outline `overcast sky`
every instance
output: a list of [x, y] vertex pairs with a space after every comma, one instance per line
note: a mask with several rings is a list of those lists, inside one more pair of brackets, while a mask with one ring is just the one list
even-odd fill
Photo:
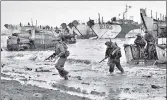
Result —
[[35, 20], [38, 20], [38, 25], [49, 25], [54, 27], [56, 26], [60, 26], [60, 24], [64, 22], [67, 23], [74, 20], [75, 19], [84, 21], [88, 21], [89, 17], [92, 19], [97, 19], [98, 17], [98, 13], [100, 13], [103, 17], [105, 21], [109, 20], [112, 18], [110, 17], [118, 16], [118, 14], [122, 13], [125, 9], [126, 4], [133, 7], [129, 9], [128, 16], [134, 16], [133, 20], [140, 22], [140, 18], [139, 11], [140, 13], [140, 8], [147, 8], [149, 13], [152, 8], [154, 16], [156, 12], [160, 13], [157, 15], [159, 16], [161, 12], [162, 14], [166, 14], [166, 1], [1, 1], [1, 29], [5, 29], [3, 24], [18, 24], [21, 22], [26, 25], [29, 21], [31, 24], [31, 17], [33, 20], [35, 25]]

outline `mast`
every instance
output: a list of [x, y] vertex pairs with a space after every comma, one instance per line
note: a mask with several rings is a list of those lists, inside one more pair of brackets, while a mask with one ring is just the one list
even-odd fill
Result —
[[31, 17], [31, 22], [33, 27], [33, 21]]
[[36, 28], [37, 26], [37, 19], [36, 21]]
[[126, 5], [126, 8], [124, 13], [123, 14], [123, 19], [125, 19], [125, 14], [127, 14], [128, 10], [128, 8], [131, 8], [131, 6]]
[[98, 23], [101, 24], [100, 19], [100, 13], [98, 13], [98, 18], [99, 16], [98, 20]]

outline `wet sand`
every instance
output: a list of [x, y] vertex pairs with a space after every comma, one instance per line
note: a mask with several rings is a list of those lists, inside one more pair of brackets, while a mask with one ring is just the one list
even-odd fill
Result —
[[37, 86], [27, 85], [21, 85], [18, 81], [10, 80], [1, 80], [1, 100], [91, 100], [84, 97], [75, 96], [65, 93], [61, 93], [60, 91], [56, 90], [47, 89], [38, 87]]

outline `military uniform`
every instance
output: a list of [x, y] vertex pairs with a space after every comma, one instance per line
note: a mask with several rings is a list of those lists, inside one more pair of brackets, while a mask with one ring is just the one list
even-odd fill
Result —
[[124, 71], [120, 63], [120, 57], [122, 56], [121, 53], [120, 48], [115, 44], [111, 42], [106, 42], [105, 44], [107, 47], [105, 54], [106, 58], [108, 57], [108, 60], [109, 72], [112, 73], [114, 72], [114, 70], [115, 64], [117, 68], [123, 73], [124, 73]]
[[147, 42], [146, 50], [145, 50], [147, 58], [148, 59], [153, 59], [157, 60], [157, 56], [155, 44], [155, 40], [152, 34], [147, 32], [146, 31], [145, 37], [144, 37]]
[[140, 33], [136, 35], [138, 36], [137, 37], [134, 42], [136, 44], [138, 52], [138, 59], [142, 57], [144, 57], [144, 48], [145, 44], [146, 44], [144, 39], [142, 37]]
[[55, 47], [55, 55], [56, 53], [57, 57], [59, 57], [59, 58], [56, 64], [55, 65], [55, 66], [59, 73], [61, 77], [65, 77], [63, 78], [68, 79], [67, 76], [68, 72], [65, 70], [64, 69], [64, 65], [66, 61], [68, 56], [69, 56], [69, 51], [67, 50], [68, 48], [64, 42], [62, 42], [59, 38], [58, 40]]

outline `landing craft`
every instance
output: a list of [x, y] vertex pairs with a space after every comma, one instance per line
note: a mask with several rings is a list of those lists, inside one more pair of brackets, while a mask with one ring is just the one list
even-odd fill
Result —
[[[127, 14], [129, 8], [131, 8], [131, 6], [127, 6], [126, 4], [126, 9], [123, 13], [123, 18], [119, 18], [121, 14], [120, 13], [118, 17], [113, 17], [112, 19], [107, 22], [105, 22], [104, 23], [103, 18], [102, 16], [102, 21], [99, 13], [98, 16], [98, 21], [94, 20], [93, 20], [89, 18], [89, 21], [86, 23], [81, 23], [75, 26], [77, 28], [73, 28], [73, 31], [79, 35], [81, 36], [81, 34], [88, 37], [96, 37], [100, 39], [101, 38], [109, 38], [107, 37], [114, 38], [123, 38], [134, 37], [135, 35], [136, 34], [142, 31], [141, 28], [142, 24], [139, 24], [133, 20], [133, 16], [130, 17], [130, 19], [128, 19], [124, 16]], [[91, 21], [91, 25], [90, 23]]]
[[[44, 50], [53, 48], [55, 43], [54, 39], [59, 35], [62, 33], [55, 32], [55, 31], [52, 27], [50, 28], [49, 26], [45, 27], [30, 26], [30, 24], [27, 26], [22, 26], [20, 23], [20, 26], [17, 26], [5, 24], [4, 26], [9, 30], [11, 31], [12, 35], [8, 37], [7, 42], [7, 50], [11, 51], [14, 50], [18, 51], [23, 50]], [[66, 43], [71, 44], [76, 43], [76, 41], [75, 36], [70, 34], [65, 34], [67, 35], [61, 35], [65, 41]]]
[[[145, 30], [150, 32], [153, 36], [156, 41], [156, 44], [155, 44], [158, 60], [154, 60], [154, 59], [149, 60], [144, 58], [144, 51], [142, 48], [140, 53], [137, 48], [134, 44], [125, 44], [124, 46], [125, 54], [127, 61], [127, 63], [134, 63], [140, 61], [138, 62], [151, 63], [153, 64], [158, 63], [167, 63], [166, 54], [167, 50], [166, 39], [167, 35], [166, 34], [167, 30], [166, 32], [166, 28], [167, 16], [166, 18], [162, 17], [157, 19], [157, 14], [155, 19], [154, 17], [153, 19], [153, 16], [149, 17], [148, 16], [145, 9], [140, 9], [140, 13], [143, 24]], [[140, 54], [140, 58], [139, 56]], [[152, 14], [152, 11], [151, 12]]]

